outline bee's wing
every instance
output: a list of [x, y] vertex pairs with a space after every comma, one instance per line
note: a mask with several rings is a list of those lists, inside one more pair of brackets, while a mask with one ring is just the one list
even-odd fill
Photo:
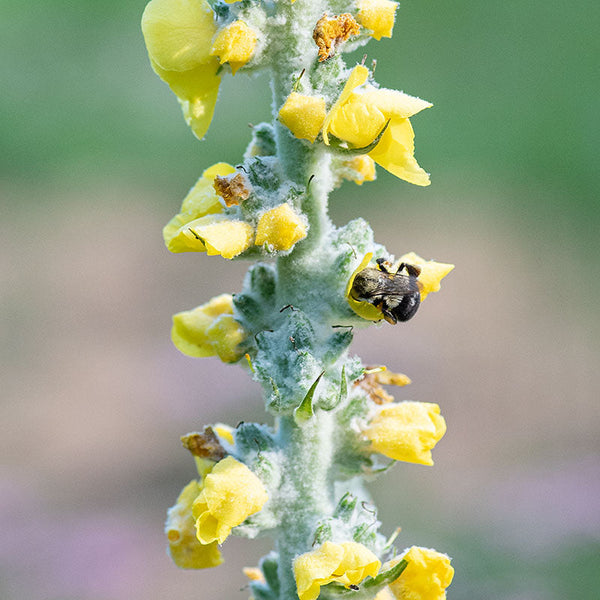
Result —
[[389, 296], [401, 296], [419, 291], [420, 291], [420, 285], [418, 281], [405, 275], [400, 274], [396, 274], [390, 277], [385, 277], [381, 279], [380, 284], [379, 293]]

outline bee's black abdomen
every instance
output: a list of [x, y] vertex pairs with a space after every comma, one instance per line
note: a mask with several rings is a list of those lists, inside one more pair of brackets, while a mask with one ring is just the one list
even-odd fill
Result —
[[398, 321], [405, 322], [412, 318], [416, 313], [420, 304], [420, 294], [419, 291], [404, 295], [398, 305], [394, 306], [390, 311]]

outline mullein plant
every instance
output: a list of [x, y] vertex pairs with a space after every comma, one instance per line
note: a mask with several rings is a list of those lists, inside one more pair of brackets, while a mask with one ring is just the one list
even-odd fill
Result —
[[268, 72], [272, 91], [272, 122], [255, 125], [245, 154], [235, 166], [220, 161], [206, 168], [184, 199], [180, 210], [163, 229], [164, 241], [170, 252], [197, 252], [253, 261], [239, 293], [223, 293], [173, 317], [172, 340], [181, 353], [194, 357], [217, 357], [225, 363], [240, 364], [260, 385], [273, 426], [243, 422], [234, 428], [217, 422], [182, 437], [183, 446], [193, 455], [197, 472], [168, 511], [166, 530], [169, 556], [183, 569], [215, 568], [223, 562], [221, 547], [231, 534], [251, 537], [269, 533], [275, 540], [275, 549], [246, 571], [253, 600], [312, 600], [324, 598], [435, 600], [444, 598], [454, 572], [447, 555], [416, 545], [399, 552], [394, 545], [399, 529], [389, 537], [381, 532], [375, 508], [364, 485], [396, 461], [432, 465], [431, 451], [447, 430], [437, 403], [396, 401], [383, 386], [405, 386], [410, 380], [381, 366], [367, 366], [348, 352], [355, 328], [408, 319], [454, 266], [423, 259], [412, 251], [396, 259], [374, 239], [370, 225], [360, 217], [339, 228], [328, 219], [328, 194], [348, 179], [359, 185], [375, 179], [376, 164], [408, 183], [427, 186], [430, 178], [414, 158], [414, 134], [409, 118], [431, 105], [425, 100], [376, 84], [373, 66], [346, 66], [342, 56], [374, 39], [391, 36], [398, 4], [389, 0], [151, 0], [143, 13], [142, 28], [152, 68], [176, 95], [189, 128], [201, 140], [210, 126], [222, 77]]

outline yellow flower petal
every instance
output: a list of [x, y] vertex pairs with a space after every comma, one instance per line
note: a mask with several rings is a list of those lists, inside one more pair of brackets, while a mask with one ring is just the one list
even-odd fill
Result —
[[335, 116], [338, 110], [347, 100], [354, 89], [363, 84], [367, 81], [369, 72], [367, 68], [361, 65], [357, 65], [352, 71], [339, 97], [332, 107], [327, 115], [323, 124], [323, 139], [325, 144], [329, 144], [328, 134], [331, 121]]
[[247, 336], [245, 331], [232, 315], [223, 315], [213, 321], [206, 331], [212, 342], [212, 346], [215, 352], [222, 361], [228, 363], [237, 362], [244, 353], [239, 351], [238, 346]]
[[210, 42], [216, 30], [213, 11], [206, 0], [152, 0], [147, 4], [142, 17], [142, 29], [149, 56], [160, 68], [169, 71], [188, 71], [209, 61]]
[[333, 114], [328, 126], [331, 133], [340, 139], [348, 142], [358, 148], [362, 148], [372, 143], [380, 133], [387, 121], [386, 117], [377, 106], [363, 101], [363, 94], [351, 93], [346, 101], [337, 108]]
[[195, 523], [192, 513], [192, 504], [201, 491], [201, 486], [198, 481], [192, 480], [183, 490], [177, 500], [176, 504], [168, 510], [165, 531], [169, 543], [168, 552], [175, 564], [181, 568], [190, 569], [200, 569], [218, 566], [223, 560], [216, 542], [208, 545], [201, 544], [196, 538]]
[[228, 537], [232, 528], [242, 523], [247, 517], [260, 511], [269, 498], [260, 479], [246, 466], [229, 456], [215, 465], [210, 474], [206, 476], [203, 489], [193, 503], [193, 513], [196, 520], [196, 534], [199, 541], [204, 544], [209, 544], [216, 541], [220, 544]]
[[375, 181], [376, 175], [375, 163], [371, 157], [367, 155], [360, 155], [354, 157], [346, 162], [345, 166], [355, 173], [351, 178], [356, 184], [361, 185], [365, 182]]
[[454, 269], [454, 264], [439, 263], [432, 260], [425, 260], [412, 251], [400, 257], [399, 261], [418, 266], [422, 269], [418, 279], [421, 288], [420, 293], [422, 302], [426, 298], [429, 293], [440, 291], [441, 280]]
[[216, 434], [227, 442], [232, 445], [234, 444], [234, 440], [233, 433], [234, 429], [230, 426], [222, 423], [218, 423], [213, 425], [213, 429]]
[[260, 218], [258, 222], [256, 233], [255, 245], [262, 245], [266, 243], [277, 251], [283, 251], [288, 250], [297, 242], [306, 237], [307, 231], [303, 218], [293, 210], [289, 204], [284, 203], [276, 207], [265, 212]]
[[371, 551], [361, 544], [354, 542], [347, 542], [340, 544], [327, 541], [318, 548], [297, 557], [294, 561], [293, 566], [299, 600], [314, 600], [320, 595], [320, 587], [332, 582], [339, 582], [346, 586], [357, 585], [368, 576], [375, 577], [379, 571], [381, 563]]
[[379, 406], [374, 416], [363, 433], [370, 442], [372, 450], [396, 460], [427, 465], [433, 465], [431, 450], [443, 436], [446, 430], [445, 420], [440, 414], [440, 410], [438, 404], [418, 402], [403, 402]]
[[412, 116], [425, 109], [434, 106], [429, 102], [424, 100], [397, 90], [367, 86], [365, 89], [354, 93], [353, 96], [357, 96], [357, 100], [363, 103], [377, 108], [384, 115], [386, 119], [404, 119]]
[[223, 28], [218, 34], [214, 42], [210, 51], [211, 56], [218, 56], [221, 64], [227, 62], [230, 64], [233, 74], [250, 60], [254, 52], [257, 40], [257, 34], [244, 21], [237, 20]]
[[358, 0], [356, 4], [359, 10], [357, 17], [358, 22], [365, 28], [371, 30], [371, 36], [378, 40], [384, 37], [391, 37], [394, 24], [396, 10], [398, 7], [398, 3], [387, 0]]
[[408, 118], [395, 121], [391, 121], [378, 144], [369, 154], [374, 161], [394, 175], [410, 183], [421, 186], [426, 186], [430, 184], [429, 174], [420, 167], [413, 155], [414, 149], [414, 134]]
[[214, 177], [228, 175], [235, 172], [235, 168], [227, 163], [218, 163], [205, 170], [194, 186], [190, 190], [184, 199], [182, 204], [180, 213], [174, 216], [165, 227], [163, 230], [163, 238], [167, 246], [182, 226], [198, 218], [211, 214], [222, 212], [223, 207], [213, 186]]
[[373, 252], [366, 254], [361, 262], [349, 279], [346, 287], [345, 294], [347, 301], [354, 312], [364, 319], [371, 321], [378, 321], [384, 318], [380, 310], [370, 303], [358, 301], [353, 298], [350, 293], [355, 278], [358, 273], [367, 267], [373, 256]]
[[454, 571], [449, 557], [432, 549], [413, 546], [396, 559], [385, 566], [389, 569], [403, 559], [409, 563], [398, 579], [391, 583], [389, 587], [397, 600], [446, 600], [445, 590], [452, 582]]
[[213, 58], [208, 62], [188, 71], [170, 71], [162, 69], [155, 63], [151, 61], [152, 67], [162, 80], [166, 82], [178, 98], [186, 122], [198, 139], [202, 139], [208, 130], [213, 116], [221, 78], [216, 74], [219, 66], [218, 60]]
[[236, 362], [244, 354], [238, 348], [239, 344], [247, 337], [245, 330], [233, 318], [233, 311], [232, 296], [228, 294], [223, 294], [212, 299], [207, 303], [189, 311], [180, 312], [173, 316], [173, 325], [171, 333], [171, 337], [174, 344], [182, 353], [194, 357], [207, 357], [217, 355], [224, 362]]
[[245, 576], [251, 581], [255, 581], [265, 583], [265, 578], [260, 568], [256, 567], [243, 567], [242, 571]]
[[217, 59], [210, 56], [210, 42], [216, 30], [213, 11], [206, 0], [152, 0], [146, 7], [142, 20], [142, 28], [152, 67], [157, 74], [167, 83], [178, 98], [186, 121], [196, 136], [200, 139], [204, 137], [212, 119], [220, 82], [220, 78], [217, 74], [219, 63]]
[[228, 259], [235, 257], [252, 245], [253, 237], [253, 228], [246, 222], [231, 220], [222, 215], [214, 214], [196, 219], [180, 227], [168, 242], [167, 246], [170, 251], [175, 253], [186, 252], [202, 252], [206, 251], [208, 255], [220, 255]]
[[318, 96], [309, 96], [300, 94], [296, 92], [292, 92], [288, 97], [279, 112], [279, 119], [292, 133], [296, 137], [300, 139], [305, 139], [314, 142], [323, 125], [326, 115], [326, 107], [325, 98]]

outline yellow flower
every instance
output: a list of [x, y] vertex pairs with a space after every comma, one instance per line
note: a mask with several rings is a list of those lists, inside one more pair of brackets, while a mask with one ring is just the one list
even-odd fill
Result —
[[395, 18], [395, 13], [398, 7], [397, 3], [390, 0], [357, 0], [356, 4], [359, 11], [357, 17], [358, 22], [365, 28], [371, 30], [371, 36], [378, 40], [384, 37], [391, 37]]
[[210, 473], [206, 476], [203, 488], [193, 503], [193, 514], [196, 521], [196, 534], [199, 541], [203, 544], [210, 544], [216, 541], [220, 544], [229, 536], [233, 527], [241, 524], [247, 517], [260, 511], [269, 498], [261, 481], [249, 468], [232, 457], [228, 456], [216, 464]]
[[218, 34], [214, 42], [210, 51], [211, 56], [217, 56], [220, 60], [220, 65], [228, 61], [234, 74], [251, 59], [256, 45], [257, 37], [255, 32], [243, 21], [237, 20], [224, 27]]
[[444, 419], [440, 414], [440, 409], [438, 405], [433, 403], [413, 402], [403, 402], [378, 406], [375, 415], [363, 432], [367, 440], [371, 441], [371, 449], [395, 460], [428, 465], [433, 465], [431, 450], [446, 432], [446, 424]]
[[165, 530], [169, 544], [168, 552], [175, 564], [181, 568], [190, 569], [198, 569], [218, 566], [223, 560], [216, 542], [206, 545], [200, 543], [196, 537], [195, 522], [192, 513], [192, 504], [201, 491], [201, 486], [198, 481], [192, 480], [183, 490], [179, 496], [175, 505], [168, 510]]
[[299, 600], [314, 600], [319, 597], [321, 587], [332, 582], [338, 582], [347, 587], [359, 584], [368, 576], [375, 577], [379, 571], [381, 563], [373, 553], [360, 543], [352, 542], [347, 542], [339, 544], [327, 541], [323, 545], [316, 549], [298, 556], [294, 561], [293, 566]]
[[265, 212], [260, 218], [258, 222], [256, 233], [255, 245], [259, 245], [268, 244], [273, 250], [280, 251], [288, 250], [297, 242], [306, 237], [307, 233], [306, 226], [301, 216], [294, 211], [289, 204], [284, 203], [276, 207]]
[[174, 216], [163, 229], [163, 236], [165, 243], [168, 247], [180, 228], [190, 222], [198, 218], [208, 215], [222, 212], [223, 207], [214, 188], [213, 182], [217, 176], [226, 176], [236, 172], [235, 168], [227, 163], [217, 163], [204, 171], [202, 175], [188, 193], [183, 201], [180, 213]]
[[171, 334], [172, 340], [177, 349], [188, 356], [199, 357], [218, 356], [224, 362], [236, 362], [244, 353], [238, 349], [239, 344], [246, 338], [246, 332], [233, 317], [232, 295], [223, 294], [212, 299], [207, 303], [189, 311], [183, 311], [173, 316], [173, 325]]
[[390, 568], [400, 560], [404, 559], [409, 563], [398, 579], [389, 586], [396, 600], [445, 600], [446, 596], [445, 590], [452, 582], [454, 571], [449, 557], [432, 549], [413, 546], [385, 567]]
[[367, 155], [359, 155], [350, 159], [344, 163], [344, 166], [348, 168], [352, 173], [351, 179], [357, 184], [361, 185], [365, 182], [375, 181], [376, 176], [375, 163], [371, 157]]
[[425, 260], [412, 251], [400, 257], [399, 261], [418, 266], [422, 269], [418, 279], [420, 286], [421, 301], [424, 300], [429, 293], [439, 291], [440, 287], [440, 283], [443, 278], [454, 269], [454, 264], [439, 263], [432, 260]]
[[323, 138], [325, 143], [329, 144], [329, 133], [357, 148], [366, 147], [373, 143], [385, 128], [385, 130], [375, 148], [368, 153], [375, 162], [398, 177], [414, 184], [424, 186], [430, 183], [429, 176], [418, 164], [414, 157], [414, 133], [408, 118], [422, 110], [431, 106], [428, 102], [396, 90], [378, 88], [368, 85], [359, 90], [355, 90], [367, 82], [368, 68], [358, 65], [353, 70], [340, 96], [329, 112], [323, 125]]
[[167, 247], [173, 253], [190, 252], [205, 252], [209, 255], [220, 255], [225, 258], [230, 259], [240, 254], [251, 246], [255, 234], [250, 224], [242, 221], [232, 220], [223, 215], [208, 215], [194, 220], [179, 228], [176, 233], [170, 240]]
[[242, 571], [245, 576], [251, 581], [255, 581], [265, 583], [265, 578], [260, 568], [256, 567], [243, 567]]
[[279, 112], [279, 119], [292, 133], [297, 139], [306, 139], [313, 143], [320, 131], [326, 116], [326, 106], [325, 99], [320, 96], [309, 96], [300, 94], [296, 92], [292, 92], [288, 97]]
[[213, 10], [206, 0], [151, 0], [146, 7], [142, 19], [142, 29], [152, 67], [155, 71], [170, 87], [179, 99], [186, 121], [198, 139], [204, 137], [212, 119], [220, 82], [217, 72], [219, 61], [210, 55], [211, 41], [216, 29]]

